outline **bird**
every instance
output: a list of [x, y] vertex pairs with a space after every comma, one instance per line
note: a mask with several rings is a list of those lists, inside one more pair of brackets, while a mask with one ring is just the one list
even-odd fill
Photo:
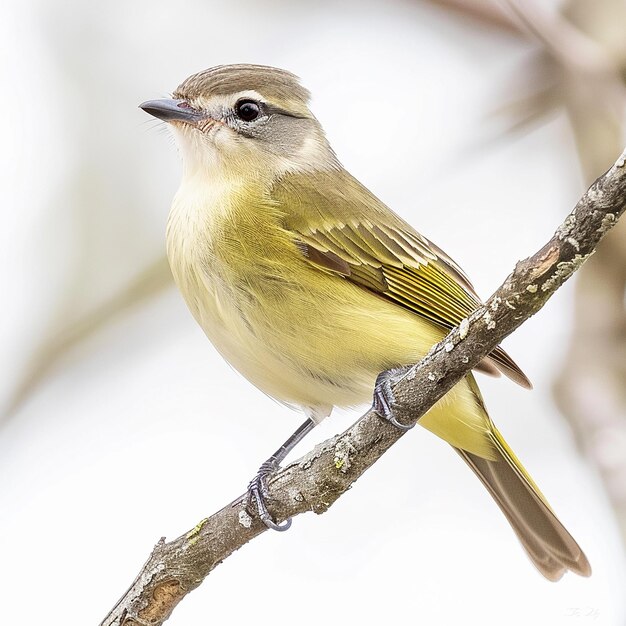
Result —
[[[468, 277], [450, 256], [397, 215], [342, 166], [310, 108], [310, 93], [293, 73], [260, 64], [219, 65], [190, 76], [167, 98], [143, 102], [141, 109], [170, 125], [182, 156], [182, 179], [171, 206], [166, 229], [167, 253], [173, 277], [191, 313], [222, 357], [265, 394], [304, 413], [306, 420], [260, 468], [248, 487], [248, 502], [269, 528], [286, 531], [292, 520], [277, 524], [267, 509], [267, 480], [297, 443], [337, 407], [356, 407], [372, 400], [376, 411], [400, 429], [405, 427], [394, 417], [389, 371], [416, 362], [482, 303]], [[504, 514], [536, 568], [549, 580], [558, 581], [567, 570], [586, 577], [592, 572], [586, 555], [554, 514], [542, 493], [492, 422], [473, 373], [467, 374], [417, 422], [452, 446], [482, 482]], [[503, 374], [526, 389], [532, 387], [526, 375], [500, 346], [475, 368], [495, 377]]]

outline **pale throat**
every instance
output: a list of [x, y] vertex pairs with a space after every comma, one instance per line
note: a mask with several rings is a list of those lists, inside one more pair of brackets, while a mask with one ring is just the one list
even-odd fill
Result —
[[326, 170], [340, 167], [336, 157], [322, 133], [309, 132], [296, 151], [289, 154], [267, 149], [247, 141], [242, 142], [235, 137], [230, 136], [230, 129], [213, 129], [211, 137], [206, 137], [195, 131], [191, 131], [173, 126], [174, 136], [183, 160], [183, 181], [205, 177], [215, 181], [230, 181], [236, 186], [237, 181], [272, 183], [275, 179], [287, 173], [309, 172], [317, 170]]
[[271, 182], [267, 171], [260, 173], [248, 166], [252, 158], [233, 159], [233, 151], [229, 152], [196, 132], [186, 132], [174, 127], [174, 133], [183, 161], [183, 171], [180, 185], [173, 200], [167, 225], [168, 252], [171, 255], [185, 250], [192, 256], [194, 242], [202, 241], [204, 248], [211, 247], [214, 233], [219, 232], [220, 223], [231, 215], [241, 203], [264, 194], [267, 187]]
[[275, 180], [284, 174], [333, 168], [339, 165], [324, 139], [312, 134], [305, 140], [296, 154], [291, 157], [277, 155], [257, 147], [253, 144], [246, 145], [229, 136], [226, 129], [208, 138], [198, 133], [173, 127], [174, 134], [183, 159], [183, 173], [180, 185], [172, 203], [167, 228], [168, 254], [171, 260], [176, 257], [192, 259], [202, 250], [202, 256], [211, 256], [216, 235], [221, 231], [221, 226], [251, 204], [257, 213], [264, 207], [269, 209], [268, 192]]

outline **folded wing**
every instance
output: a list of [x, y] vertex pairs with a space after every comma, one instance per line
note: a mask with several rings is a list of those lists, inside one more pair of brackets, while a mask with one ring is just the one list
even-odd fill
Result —
[[[302, 255], [321, 270], [334, 273], [407, 309], [447, 331], [456, 326], [482, 303], [468, 278], [458, 265], [438, 247], [421, 235], [374, 196], [344, 169], [312, 174], [288, 174], [275, 184], [271, 198], [280, 206], [288, 206], [284, 219], [284, 227], [291, 232]], [[492, 375], [504, 374], [522, 386], [531, 388], [530, 381], [505, 351], [498, 347], [476, 368]]]

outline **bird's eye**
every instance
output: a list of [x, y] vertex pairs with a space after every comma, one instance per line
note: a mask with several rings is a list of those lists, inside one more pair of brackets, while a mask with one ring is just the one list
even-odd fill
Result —
[[240, 100], [235, 106], [235, 112], [238, 117], [242, 120], [248, 122], [252, 121], [258, 118], [261, 112], [260, 107], [258, 103], [252, 100]]

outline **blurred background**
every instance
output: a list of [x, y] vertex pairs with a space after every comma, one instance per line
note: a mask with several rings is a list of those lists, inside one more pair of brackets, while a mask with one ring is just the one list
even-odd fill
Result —
[[[164, 256], [164, 222], [180, 176], [180, 161], [168, 131], [136, 107], [142, 101], [167, 95], [189, 74], [220, 63], [248, 62], [275, 65], [296, 72], [313, 94], [312, 106], [345, 166], [414, 226], [451, 254], [467, 271], [484, 298], [501, 283], [517, 260], [540, 248], [592, 180], [612, 163], [621, 150], [626, 99], [626, 0], [586, 0], [497, 3], [487, 0], [299, 2], [113, 0], [104, 6], [76, 1], [6, 0], [0, 22], [2, 100], [0, 269], [2, 370], [0, 381], [0, 580], [4, 623], [98, 624], [128, 586], [160, 536], [176, 537], [241, 493], [259, 465], [297, 426], [301, 418], [257, 391], [223, 362], [194, 322], [174, 288]], [[290, 620], [302, 624], [390, 621], [400, 624], [618, 624], [626, 623], [624, 540], [626, 536], [626, 223], [622, 220], [579, 274], [505, 344], [536, 385], [531, 394], [503, 380], [479, 379], [490, 413], [593, 564], [590, 580], [569, 575], [554, 585], [536, 573], [495, 504], [449, 447], [419, 428], [403, 439], [324, 516], [297, 517], [289, 534], [268, 533], [227, 560], [177, 608], [170, 622], [179, 626], [212, 622], [247, 623], [258, 599], [258, 624]], [[357, 414], [335, 413], [298, 449], [300, 453], [350, 424]]]

